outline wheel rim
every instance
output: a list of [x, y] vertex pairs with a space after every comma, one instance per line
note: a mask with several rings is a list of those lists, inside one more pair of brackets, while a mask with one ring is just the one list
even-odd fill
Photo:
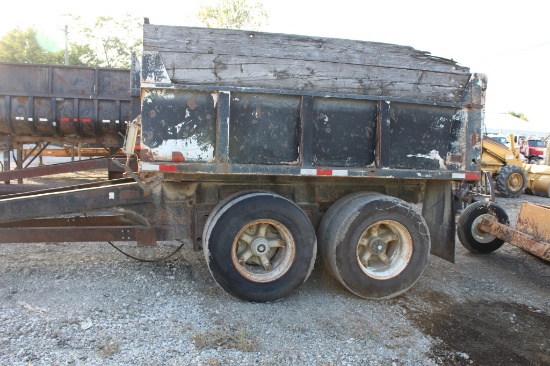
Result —
[[407, 267], [412, 255], [413, 249], [413, 242], [409, 231], [401, 224], [392, 220], [382, 220], [368, 227], [362, 234], [357, 243], [357, 260], [363, 272], [371, 277], [379, 279], [389, 279], [398, 275]]
[[489, 243], [495, 239], [495, 237], [488, 233], [480, 230], [478, 227], [484, 217], [485, 218], [494, 219], [494, 216], [493, 216], [489, 214], [483, 214], [476, 218], [473, 222], [471, 228], [471, 232], [474, 238], [477, 242], [485, 244], [485, 243]]
[[233, 263], [238, 272], [244, 277], [252, 281], [261, 283], [274, 281], [284, 275], [291, 267], [296, 255], [296, 247], [294, 238], [288, 229], [282, 224], [275, 220], [263, 219], [251, 222], [242, 228], [236, 236], [233, 242], [231, 254]]
[[523, 185], [523, 178], [521, 174], [519, 173], [513, 173], [510, 177], [508, 181], [508, 187], [513, 191], [517, 191], [521, 189]]

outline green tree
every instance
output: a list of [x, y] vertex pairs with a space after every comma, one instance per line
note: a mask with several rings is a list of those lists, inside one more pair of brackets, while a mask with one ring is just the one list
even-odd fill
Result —
[[[16, 28], [7, 32], [0, 40], [0, 61], [28, 63], [60, 64], [64, 63], [64, 57], [65, 51], [59, 47], [53, 47], [51, 41], [42, 36], [33, 26], [23, 30]], [[85, 46], [80, 46], [72, 44], [70, 48], [69, 57], [70, 63], [74, 65], [85, 65], [80, 59], [82, 56], [91, 52], [91, 50]]]
[[522, 120], [526, 122], [528, 122], [529, 121], [527, 117], [522, 113], [518, 113], [511, 111], [510, 111], [507, 113]]
[[93, 52], [82, 57], [86, 64], [102, 67], [129, 68], [131, 61], [131, 56], [133, 53], [137, 55], [141, 54], [142, 36], [142, 22], [141, 18], [127, 14], [120, 19], [116, 19], [112, 17], [102, 16], [98, 17], [92, 25], [83, 21], [80, 17], [67, 14], [70, 20], [80, 42], [90, 48]]
[[261, 2], [256, 1], [252, 3], [247, 0], [219, 0], [213, 5], [201, 5], [196, 16], [199, 21], [205, 26], [209, 28], [244, 29], [253, 30], [257, 30], [267, 23], [268, 19], [268, 15]]

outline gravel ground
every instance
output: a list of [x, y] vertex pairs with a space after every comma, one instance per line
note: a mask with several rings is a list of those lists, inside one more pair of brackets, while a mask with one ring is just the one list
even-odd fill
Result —
[[[195, 253], [189, 244], [167, 260], [156, 262], [135, 261], [121, 254], [108, 244], [86, 243], [49, 243], [0, 246], [0, 365], [252, 365], [518, 365], [550, 364], [550, 343], [547, 332], [550, 327], [550, 264], [507, 244], [490, 255], [474, 255], [465, 250], [457, 240], [456, 263], [452, 264], [432, 256], [424, 274], [412, 289], [400, 297], [384, 301], [367, 301], [351, 295], [317, 265], [308, 281], [290, 298], [271, 304], [254, 304], [238, 301], [223, 292], [211, 279], [202, 253]], [[164, 242], [154, 249], [139, 249], [130, 244], [116, 243], [123, 251], [149, 259], [162, 258], [180, 245], [176, 242]], [[550, 199], [523, 195], [518, 199], [497, 199], [508, 213], [514, 226], [521, 201], [526, 200], [550, 205]]]

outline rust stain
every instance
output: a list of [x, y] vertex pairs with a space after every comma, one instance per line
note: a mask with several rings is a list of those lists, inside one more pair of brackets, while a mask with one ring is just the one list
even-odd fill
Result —
[[154, 161], [154, 158], [149, 149], [146, 149], [142, 148], [139, 152], [139, 154], [140, 160], [145, 161]]
[[187, 104], [190, 109], [193, 110], [197, 107], [197, 105], [195, 101], [195, 96], [193, 96], [189, 98]]
[[459, 163], [461, 163], [463, 160], [463, 154], [459, 153], [453, 153], [455, 154], [450, 154], [448, 157], [448, 162]]
[[471, 136], [471, 146], [475, 146], [479, 144], [481, 142], [480, 135], [474, 132]]

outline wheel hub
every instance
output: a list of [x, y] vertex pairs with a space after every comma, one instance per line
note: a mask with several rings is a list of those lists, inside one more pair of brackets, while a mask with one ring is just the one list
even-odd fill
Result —
[[373, 254], [377, 255], [385, 252], [386, 250], [386, 242], [381, 238], [375, 238], [370, 241], [370, 250]]
[[254, 239], [250, 246], [250, 248], [252, 252], [255, 256], [260, 256], [266, 254], [269, 249], [269, 245], [268, 241], [264, 238], [258, 238]]
[[404, 225], [394, 220], [380, 220], [368, 227], [361, 235], [357, 243], [357, 260], [361, 270], [367, 275], [373, 278], [386, 280], [394, 277], [400, 274], [407, 266], [412, 256], [413, 250], [413, 241], [411, 235]]

